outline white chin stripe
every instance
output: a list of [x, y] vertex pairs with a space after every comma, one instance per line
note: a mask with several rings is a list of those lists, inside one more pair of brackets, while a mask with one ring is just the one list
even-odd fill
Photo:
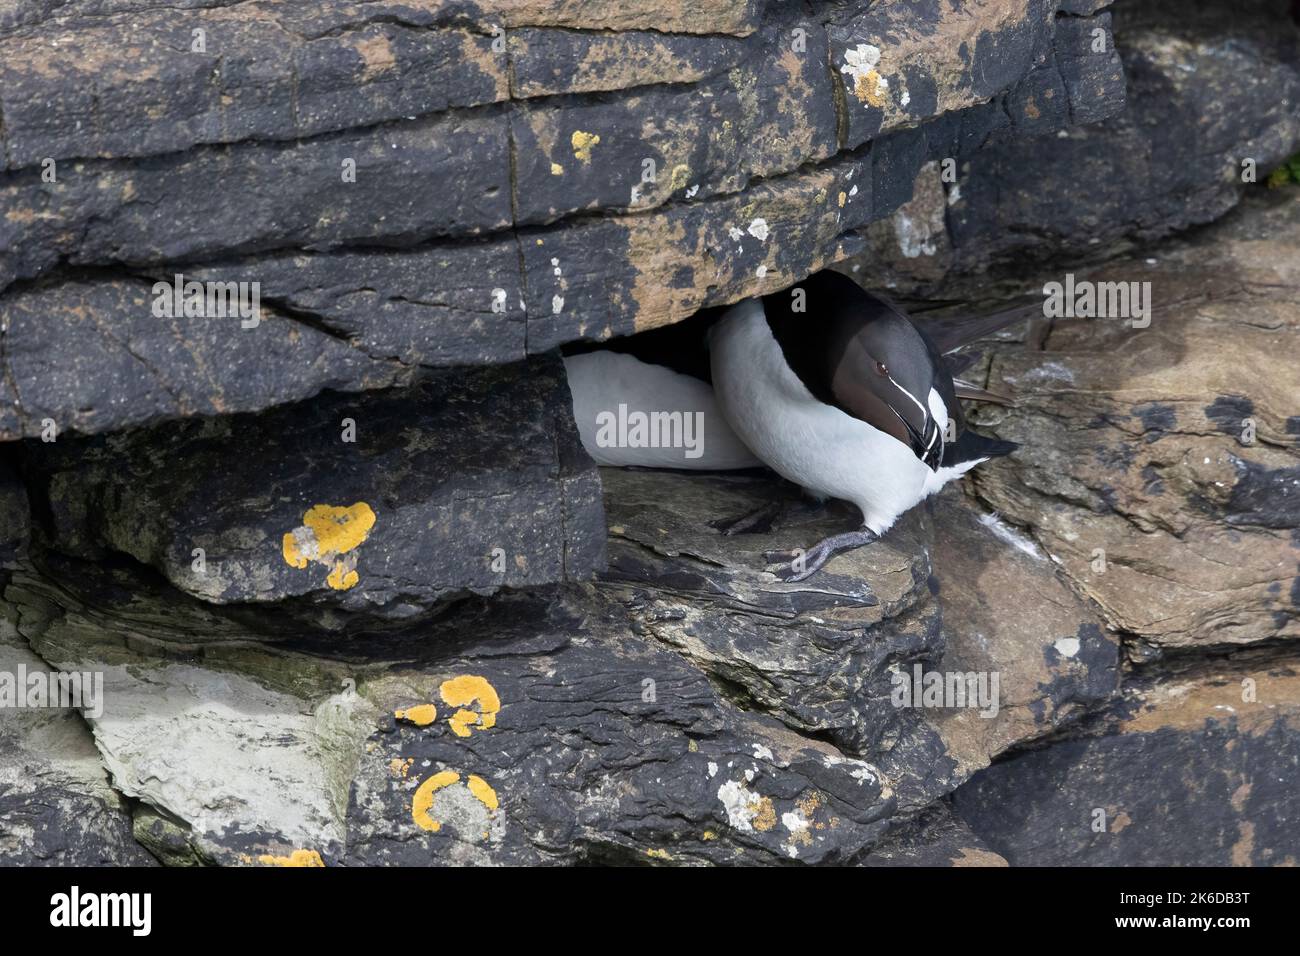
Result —
[[928, 422], [929, 417], [929, 413], [926, 407], [914, 396], [900, 385], [891, 375], [887, 375], [888, 380], [913, 402], [922, 413], [923, 417], [923, 421]]

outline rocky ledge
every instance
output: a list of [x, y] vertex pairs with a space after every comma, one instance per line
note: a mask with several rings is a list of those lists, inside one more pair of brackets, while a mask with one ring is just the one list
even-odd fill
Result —
[[[1112, 13], [1090, 0], [655, 3], [327, 3], [292, 11], [253, 0], [198, 0], [164, 8], [142, 0], [34, 1], [0, 15], [0, 677], [56, 668], [102, 682], [102, 694], [77, 710], [0, 706], [0, 863], [297, 865], [826, 863], [863, 865], [1295, 864], [1300, 682], [1300, 392], [1288, 361], [1300, 344], [1300, 190], [1263, 182], [1299, 146], [1300, 46], [1287, 3], [1257, 0], [1192, 15], [1165, 0], [1128, 0]], [[1137, 283], [1151, 309], [1141, 316], [1033, 318], [964, 350], [965, 377], [1012, 394], [1013, 405], [973, 407], [972, 422], [1022, 447], [911, 512], [882, 540], [789, 584], [763, 558], [855, 524], [847, 506], [812, 509], [766, 471], [702, 474], [596, 468], [578, 441], [557, 345], [649, 330], [797, 279], [834, 261], [872, 285], [970, 304], [1036, 294], [1054, 282]], [[260, 284], [259, 322], [155, 313], [153, 282], [188, 279]], [[743, 534], [722, 533], [728, 521], [774, 499], [789, 507]]]

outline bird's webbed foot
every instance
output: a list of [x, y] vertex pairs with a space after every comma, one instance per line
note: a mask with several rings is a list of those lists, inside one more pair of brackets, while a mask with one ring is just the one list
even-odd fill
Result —
[[808, 550], [774, 551], [766, 552], [764, 556], [770, 565], [780, 566], [772, 572], [783, 581], [794, 582], [802, 581], [818, 571], [824, 564], [837, 554], [869, 544], [879, 539], [879, 535], [867, 529], [838, 534], [827, 537]]

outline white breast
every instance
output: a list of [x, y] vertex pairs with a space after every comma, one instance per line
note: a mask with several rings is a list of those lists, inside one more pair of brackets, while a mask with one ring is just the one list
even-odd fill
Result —
[[772, 469], [817, 496], [844, 499], [860, 507], [866, 528], [881, 534], [933, 489], [929, 487], [934, 475], [902, 442], [814, 397], [788, 365], [764, 317], [761, 300], [751, 299], [732, 307], [710, 332], [714, 392], [720, 407], [743, 442]]

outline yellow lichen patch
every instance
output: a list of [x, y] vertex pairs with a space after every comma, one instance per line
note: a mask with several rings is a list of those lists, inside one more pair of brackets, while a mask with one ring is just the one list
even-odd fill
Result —
[[331, 569], [325, 583], [337, 590], [345, 590], [357, 585], [359, 577], [355, 569], [357, 560], [355, 549], [366, 540], [376, 521], [375, 513], [366, 502], [358, 502], [350, 506], [315, 505], [304, 514], [303, 524], [291, 532], [284, 534], [282, 541], [282, 554], [286, 564], [304, 570], [312, 560]]
[[262, 865], [285, 867], [324, 867], [324, 863], [318, 852], [313, 850], [300, 849], [292, 851], [288, 856], [275, 856], [268, 854], [262, 855], [257, 858]]
[[356, 585], [360, 579], [356, 570], [348, 567], [343, 561], [336, 561], [333, 569], [326, 579], [328, 586], [336, 590], [347, 590]]
[[557, 163], [552, 163], [550, 169], [552, 176], [560, 176], [564, 174], [564, 167]]
[[499, 803], [496, 792], [483, 778], [472, 774], [468, 776], [466, 785], [472, 795], [491, 811], [498, 809]]
[[404, 721], [420, 726], [428, 726], [436, 720], [437, 714], [436, 706], [432, 704], [422, 704], [406, 709], [395, 710], [394, 715], [397, 720]]
[[413, 763], [413, 758], [392, 758], [389, 763], [390, 772], [397, 777], [406, 778]]
[[821, 795], [818, 791], [810, 791], [807, 795], [796, 801], [796, 806], [806, 817], [811, 818], [815, 812], [821, 805], [822, 800]]
[[672, 858], [670, 853], [664, 849], [656, 848], [652, 848], [645, 851], [646, 856], [656, 859], [665, 860], [671, 860]]
[[417, 789], [412, 799], [412, 818], [416, 825], [430, 832], [436, 832], [441, 829], [441, 823], [431, 817], [430, 813], [436, 792], [459, 781], [460, 777], [458, 773], [449, 770], [437, 773], [425, 780]]
[[840, 208], [842, 208], [845, 206], [847, 199], [847, 193], [843, 191], [839, 191], [837, 199], [837, 203]]
[[[443, 682], [440, 686], [441, 699], [449, 706], [459, 708], [449, 719], [450, 728], [457, 736], [468, 737], [476, 725], [480, 729], [489, 729], [495, 726], [496, 716], [501, 706], [499, 696], [491, 684], [484, 677], [473, 675], [462, 675]], [[467, 708], [475, 702], [478, 706], [478, 712]]]
[[859, 100], [864, 101], [877, 108], [883, 108], [885, 104], [885, 94], [888, 89], [888, 81], [880, 75], [878, 71], [869, 70], [856, 77], [855, 90], [855, 95]]
[[690, 168], [685, 164], [678, 164], [671, 171], [670, 192], [685, 188], [688, 184], [690, 173]]
[[578, 130], [571, 135], [571, 144], [576, 158], [585, 164], [590, 164], [592, 156], [592, 148], [601, 142], [600, 135]]
[[702, 839], [705, 841], [709, 841], [717, 839], [717, 834], [711, 830], [705, 830], [702, 835]]
[[762, 797], [757, 801], [756, 811], [752, 821], [753, 829], [763, 832], [771, 830], [776, 825], [776, 816], [774, 804], [769, 797]]

